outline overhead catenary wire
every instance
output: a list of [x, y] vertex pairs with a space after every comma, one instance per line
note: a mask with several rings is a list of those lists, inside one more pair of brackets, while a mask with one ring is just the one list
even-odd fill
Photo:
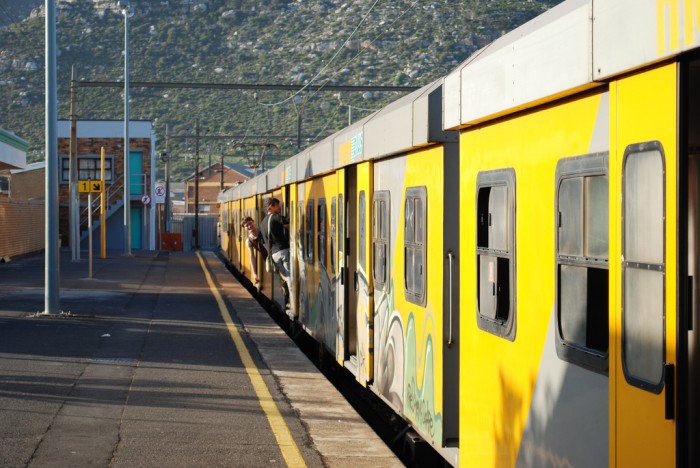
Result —
[[375, 0], [371, 7], [358, 24], [353, 31], [339, 48], [333, 56], [315, 76], [309, 80], [309, 83], [285, 100], [274, 103], [259, 103], [263, 106], [276, 106], [284, 104], [298, 95], [314, 82], [330, 65], [337, 57], [347, 44], [357, 32], [379, 1], [380, 0]]
[[[351, 63], [364, 54], [367, 49], [360, 48], [357, 54], [347, 60], [340, 65], [337, 70], [326, 79], [323, 83], [320, 88], [310, 95], [309, 97], [311, 97], [317, 93], [322, 87], [339, 74], [341, 70], [345, 68]], [[372, 45], [381, 37], [385, 34], [386, 30], [391, 27], [404, 16], [415, 7], [419, 0], [414, 0], [409, 7], [405, 10], [390, 23], [387, 28], [382, 28], [382, 30], [370, 41], [370, 45]]]

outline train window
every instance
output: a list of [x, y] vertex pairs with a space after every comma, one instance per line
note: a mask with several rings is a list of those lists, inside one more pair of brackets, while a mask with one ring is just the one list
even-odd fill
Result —
[[609, 312], [608, 303], [608, 199], [608, 154], [602, 153], [563, 159], [557, 165], [556, 184], [556, 316], [556, 348], [558, 356], [562, 359], [604, 374], [608, 371]]
[[228, 206], [225, 204], [222, 205], [221, 216], [221, 231], [224, 232], [228, 233], [229, 231], [229, 219]]
[[336, 241], [337, 237], [336, 224], [336, 197], [332, 197], [331, 206], [330, 234], [330, 246], [331, 254], [330, 258], [331, 262], [331, 273], [335, 274], [336, 270]]
[[[427, 191], [425, 186], [407, 188], [405, 197], [404, 214], [404, 275], [405, 296], [407, 301], [423, 306], [426, 302], [426, 283], [427, 279], [426, 264], [426, 237], [426, 228]], [[387, 240], [388, 238], [388, 227], [387, 229]]]
[[298, 207], [297, 218], [298, 222], [297, 227], [297, 238], [299, 243], [300, 255], [300, 261], [306, 258], [305, 253], [305, 240], [304, 233], [305, 235], [304, 224], [304, 202], [299, 200]]
[[306, 213], [306, 220], [305, 224], [306, 236], [306, 261], [309, 265], [314, 263], [314, 200], [309, 200], [307, 204]]
[[515, 173], [513, 169], [494, 170], [477, 174], [477, 294], [478, 306], [477, 321], [479, 328], [512, 341], [515, 339], [516, 327], [515, 310]]
[[327, 270], [327, 260], [326, 247], [327, 237], [326, 220], [327, 216], [326, 211], [326, 204], [325, 199], [321, 198], [318, 202], [318, 215], [317, 220], [318, 226], [317, 235], [319, 263]]
[[665, 285], [665, 175], [663, 150], [660, 142], [648, 142], [629, 146], [625, 152], [623, 167], [622, 212], [623, 216], [622, 235], [622, 355], [624, 374], [630, 384], [655, 393], [662, 392], [665, 355]]
[[242, 237], [241, 233], [242, 229], [237, 229], [237, 225], [240, 226], [241, 221], [239, 211], [240, 210], [236, 209], [234, 211], [234, 219], [233, 228], [234, 234], [238, 239], [240, 241]]
[[339, 241], [338, 245], [339, 259], [339, 266], [342, 266], [344, 263], [342, 255], [345, 249], [344, 223], [344, 208], [343, 195], [339, 193], [338, 200], [338, 235]]
[[373, 276], [375, 287], [382, 288], [386, 281], [390, 215], [389, 213], [390, 199], [390, 194], [387, 190], [375, 192], [373, 204], [372, 242], [373, 248]]
[[365, 190], [361, 190], [359, 194], [359, 240], [358, 261], [362, 271], [366, 273], [366, 256], [365, 252], [366, 246], [366, 229], [365, 225], [366, 219], [365, 194]]

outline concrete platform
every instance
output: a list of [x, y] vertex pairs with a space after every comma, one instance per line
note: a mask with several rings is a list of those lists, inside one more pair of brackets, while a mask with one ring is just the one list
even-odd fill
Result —
[[213, 252], [201, 252], [202, 259], [261, 378], [302, 460], [288, 464], [285, 454], [289, 447], [280, 446], [279, 427], [273, 427], [262, 408], [271, 402], [261, 398], [251, 382], [244, 358], [238, 353], [195, 252], [162, 253], [138, 252], [128, 258], [112, 252], [107, 260], [93, 260], [93, 278], [87, 278], [88, 261], [70, 262], [70, 252], [61, 252], [61, 316], [33, 316], [44, 308], [43, 256], [27, 257], [0, 265], [0, 441], [0, 466], [317, 466], [346, 467], [369, 463], [377, 467], [404, 466], [226, 269]]

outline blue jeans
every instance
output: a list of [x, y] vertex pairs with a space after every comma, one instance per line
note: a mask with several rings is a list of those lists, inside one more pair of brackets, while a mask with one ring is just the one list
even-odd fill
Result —
[[276, 266], [279, 272], [287, 283], [289, 282], [290, 270], [289, 272], [290, 258], [290, 253], [289, 249], [285, 249], [272, 253], [272, 259]]

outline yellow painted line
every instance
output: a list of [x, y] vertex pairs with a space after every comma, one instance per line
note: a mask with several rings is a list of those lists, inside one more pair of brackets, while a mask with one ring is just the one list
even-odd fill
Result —
[[261, 406], [266, 415], [268, 421], [286, 462], [289, 467], [303, 467], [307, 466], [296, 443], [293, 438], [290, 431], [259, 372], [237, 328], [233, 322], [226, 305], [214, 282], [201, 254], [197, 252], [200, 264], [212, 292], [217, 302], [221, 315], [225, 322], [255, 391]]

